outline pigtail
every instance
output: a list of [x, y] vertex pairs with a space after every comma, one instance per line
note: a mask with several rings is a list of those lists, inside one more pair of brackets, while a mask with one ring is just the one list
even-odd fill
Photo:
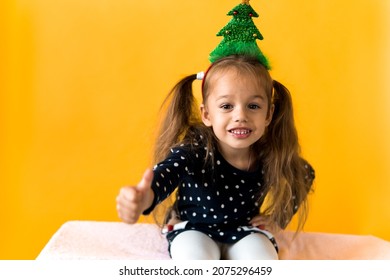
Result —
[[291, 163], [292, 157], [296, 152], [299, 153], [300, 148], [298, 142], [298, 137], [294, 122], [294, 116], [291, 96], [287, 88], [280, 83], [274, 80], [273, 85], [274, 90], [273, 95], [274, 112], [272, 121], [269, 126], [267, 132], [269, 137], [278, 141], [272, 141], [268, 144], [271, 145], [273, 151], [281, 161], [287, 164]]
[[[193, 81], [197, 79], [196, 75], [191, 75], [184, 78], [177, 83], [169, 93], [162, 104], [161, 109], [162, 116], [154, 148], [154, 162], [155, 164], [165, 159], [168, 155], [171, 148], [178, 145], [188, 133], [193, 125], [198, 122], [200, 118], [195, 98], [193, 94], [192, 85]], [[157, 205], [153, 211], [153, 216], [156, 223], [161, 227], [178, 211], [174, 211], [176, 207], [173, 198], [176, 195], [172, 195]]]
[[155, 147], [154, 159], [157, 163], [165, 158], [173, 146], [181, 141], [190, 127], [200, 119], [196, 104], [196, 100], [193, 94], [192, 85], [193, 81], [196, 80], [196, 75], [191, 75], [184, 78], [176, 84], [167, 97], [162, 105], [162, 109], [165, 115], [162, 119]]
[[297, 131], [295, 127], [292, 100], [291, 96], [287, 88], [280, 83], [274, 80], [273, 83], [273, 93], [272, 102], [274, 106], [274, 110], [271, 122], [261, 142], [261, 147], [263, 156], [265, 179], [267, 187], [269, 191], [267, 204], [264, 210], [264, 214], [269, 215], [281, 228], [285, 228], [299, 208], [298, 230], [302, 228], [306, 220], [307, 214], [307, 194], [311, 187], [312, 180], [308, 180], [308, 165], [300, 156], [300, 148]]

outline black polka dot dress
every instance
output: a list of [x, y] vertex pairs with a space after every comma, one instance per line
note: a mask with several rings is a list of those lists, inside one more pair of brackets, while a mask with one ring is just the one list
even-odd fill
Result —
[[242, 171], [229, 164], [218, 151], [214, 151], [214, 164], [212, 168], [205, 166], [205, 156], [211, 152], [202, 147], [195, 150], [183, 145], [173, 149], [166, 159], [154, 167], [154, 179], [152, 185], [155, 196], [153, 204], [144, 214], [150, 213], [157, 204], [165, 199], [178, 187], [176, 198], [178, 219], [186, 222], [184, 228], [171, 231], [166, 235], [169, 243], [182, 231], [195, 229], [204, 233], [216, 241], [223, 243], [234, 243], [251, 233], [259, 232], [258, 228], [251, 227], [249, 221], [255, 216], [259, 214], [259, 210], [266, 194], [263, 187], [263, 178], [260, 166], [252, 172]]

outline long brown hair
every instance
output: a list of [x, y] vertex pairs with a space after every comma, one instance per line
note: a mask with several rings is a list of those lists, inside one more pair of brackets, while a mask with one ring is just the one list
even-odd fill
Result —
[[[312, 181], [308, 179], [308, 163], [301, 158], [297, 132], [295, 127], [292, 100], [289, 91], [280, 83], [272, 79], [266, 68], [257, 60], [251, 57], [239, 55], [233, 55], [221, 59], [213, 63], [205, 74], [202, 86], [202, 102], [206, 102], [212, 86], [213, 77], [223, 74], [223, 71], [234, 68], [240, 74], [250, 76], [265, 89], [267, 95], [269, 115], [272, 105], [274, 109], [271, 122], [264, 134], [252, 147], [253, 156], [263, 167], [262, 171], [267, 194], [266, 202], [262, 209], [262, 214], [269, 216], [272, 221], [282, 228], [286, 227], [297, 210], [297, 206], [300, 206], [300, 214], [298, 222], [298, 229], [302, 228], [305, 222], [307, 214], [307, 195], [311, 187]], [[163, 160], [168, 154], [171, 148], [183, 142], [191, 144], [200, 134], [209, 150], [216, 148], [218, 142], [211, 128], [204, 125], [201, 120], [199, 108], [193, 93], [192, 85], [197, 75], [191, 75], [182, 79], [171, 91], [163, 104], [165, 115], [162, 120], [156, 143], [154, 157], [155, 163]], [[213, 164], [213, 157], [207, 159], [208, 164]]]

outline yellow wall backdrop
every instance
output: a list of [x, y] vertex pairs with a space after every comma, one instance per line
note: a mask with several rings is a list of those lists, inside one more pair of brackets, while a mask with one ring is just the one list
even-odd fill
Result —
[[[225, 14], [241, 0], [157, 1], [109, 0], [2, 0], [0, 6], [0, 259], [34, 259], [55, 231], [67, 220], [93, 220], [116, 221], [115, 198], [120, 186], [138, 182], [145, 168], [149, 166], [154, 130], [160, 104], [172, 85], [183, 76], [206, 69], [208, 54], [220, 41], [215, 35], [231, 18]], [[357, 234], [372, 234], [390, 241], [390, 144], [390, 39], [389, 0], [322, 1], [252, 0], [251, 4], [261, 17], [254, 22], [265, 37], [260, 46], [270, 59], [273, 66], [272, 75], [287, 86], [293, 94], [296, 118], [304, 153], [317, 171], [316, 192], [311, 198], [311, 211], [305, 230]]]

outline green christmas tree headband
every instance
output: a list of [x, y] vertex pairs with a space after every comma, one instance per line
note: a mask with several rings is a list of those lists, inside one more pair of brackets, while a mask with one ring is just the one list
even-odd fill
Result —
[[264, 40], [262, 35], [255, 25], [252, 19], [254, 17], [259, 17], [259, 16], [249, 3], [250, 0], [244, 0], [239, 4], [226, 14], [233, 17], [216, 35], [225, 37], [220, 43], [210, 54], [209, 59], [212, 64], [206, 72], [201, 72], [197, 74], [197, 79], [204, 81], [204, 78], [208, 71], [215, 61], [227, 56], [234, 55], [247, 55], [256, 58], [267, 70], [271, 69], [268, 61], [258, 46], [256, 40]]
[[255, 57], [268, 69], [270, 69], [269, 63], [267, 59], [263, 54], [257, 44], [256, 40], [262, 40], [263, 36], [262, 35], [255, 25], [252, 18], [259, 16], [249, 3], [249, 0], [243, 0], [242, 3], [233, 8], [227, 15], [233, 17], [216, 35], [225, 37], [220, 43], [210, 54], [209, 60], [212, 63], [223, 57], [236, 54], [241, 54]]

